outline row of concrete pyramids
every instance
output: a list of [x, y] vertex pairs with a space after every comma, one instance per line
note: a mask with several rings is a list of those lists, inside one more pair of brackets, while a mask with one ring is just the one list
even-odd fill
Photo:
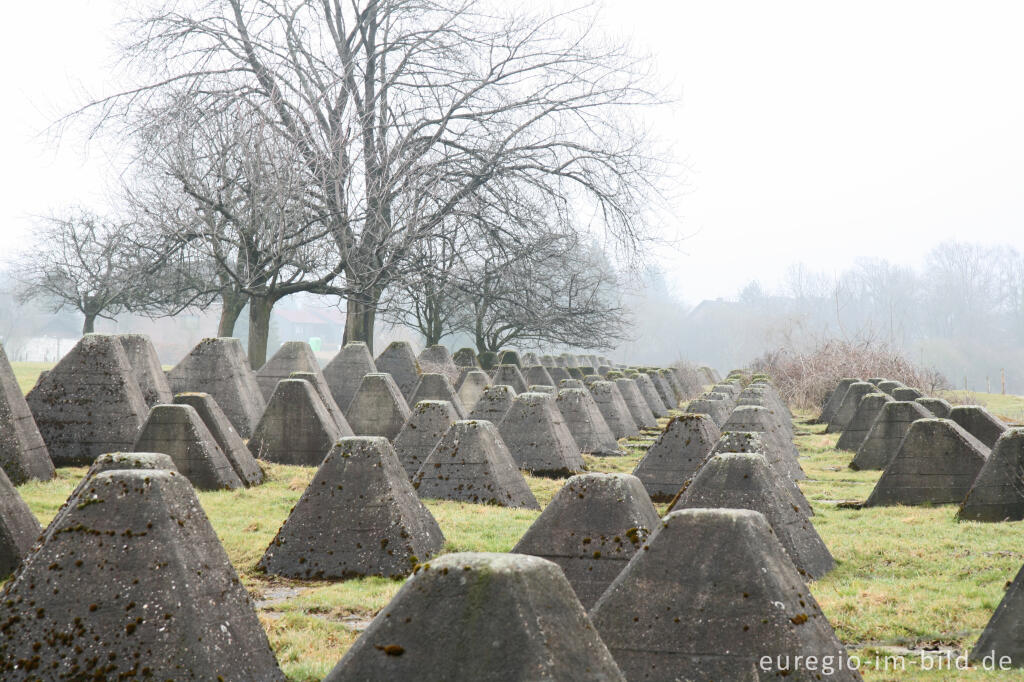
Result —
[[[689, 667], [682, 668], [682, 675], [699, 678], [716, 676], [731, 678], [746, 672], [756, 673], [761, 651], [768, 651], [781, 657], [785, 655], [791, 660], [793, 654], [800, 653], [821, 656], [822, 652], [812, 642], [807, 649], [800, 649], [795, 641], [802, 646], [806, 641], [789, 639], [776, 624], [771, 629], [772, 640], [766, 645], [763, 632], [745, 639], [737, 647], [732, 630], [737, 623], [756, 622], [761, 615], [751, 612], [746, 602], [735, 604], [720, 598], [704, 599], [703, 595], [710, 594], [713, 598], [720, 589], [724, 597], [732, 590], [734, 600], [740, 602], [735, 596], [737, 582], [722, 583], [720, 566], [725, 565], [729, 566], [728, 574], [732, 575], [734, 566], [741, 570], [751, 565], [766, 566], [770, 563], [759, 553], [751, 560], [749, 555], [736, 552], [735, 543], [729, 544], [733, 537], [728, 531], [735, 531], [739, 525], [755, 526], [760, 522], [748, 521], [743, 517], [755, 515], [742, 513], [711, 512], [710, 516], [703, 510], [691, 512], [690, 520], [679, 528], [689, 528], [690, 535], [680, 538], [675, 546], [659, 545], [667, 529], [675, 527], [678, 520], [675, 514], [666, 519], [657, 536], [648, 543], [648, 551], [639, 554], [655, 558], [648, 560], [647, 573], [641, 573], [638, 567], [636, 573], [615, 582], [620, 587], [619, 602], [609, 595], [601, 602], [609, 604], [602, 609], [600, 604], [590, 614], [591, 622], [596, 625], [600, 637], [622, 672], [641, 674], [648, 669], [665, 671], [670, 675], [680, 676], [680, 664]], [[414, 583], [422, 574], [425, 578], [432, 571], [437, 571], [444, 578], [450, 573], [459, 575], [455, 568], [462, 569], [462, 578], [457, 585], [439, 583], [432, 602], [425, 596], [409, 601], [408, 595], [404, 601], [395, 600], [386, 611], [391, 618], [382, 615], [333, 673], [332, 679], [362, 679], [393, 674], [401, 677], [403, 672], [411, 672], [395, 662], [410, 653], [410, 660], [428, 665], [442, 666], [455, 656], [458, 661], [458, 652], [454, 648], [438, 647], [436, 641], [432, 641], [429, 646], [422, 646], [422, 640], [415, 637], [416, 629], [410, 627], [394, 630], [385, 629], [392, 623], [421, 623], [438, 612], [458, 614], [466, 614], [465, 604], [471, 593], [476, 600], [484, 586], [498, 583], [494, 601], [500, 603], [502, 598], [509, 600], [510, 609], [498, 608], [497, 613], [507, 619], [497, 618], [496, 632], [524, 633], [524, 647], [518, 647], [537, 653], [537, 658], [528, 658], [524, 664], [521, 658], [510, 660], [507, 656], [501, 660], [501, 670], [510, 670], [509, 677], [516, 678], [517, 664], [536, 665], [538, 660], [553, 660], [544, 646], [572, 646], [571, 651], [579, 652], [582, 640], [590, 643], [583, 650], [593, 653], [595, 644], [592, 639], [581, 639], [576, 636], [580, 628], [569, 627], [564, 620], [555, 620], [523, 618], [522, 604], [536, 604], [539, 596], [522, 587], [538, 584], [543, 586], [542, 594], [559, 594], [558, 590], [551, 586], [551, 581], [540, 581], [540, 572], [532, 573], [526, 568], [522, 568], [526, 563], [544, 567], [544, 563], [503, 555], [481, 558], [480, 563], [473, 563], [477, 559], [454, 555], [433, 561], [429, 568], [424, 567], [408, 585], [416, 584], [416, 588], [406, 587], [402, 591], [421, 594], [433, 592], [427, 583]], [[703, 584], [699, 576], [693, 579], [693, 583], [680, 587], [674, 584], [664, 584], [656, 580], [658, 575], [668, 576], [667, 567], [674, 571], [681, 570], [686, 563], [698, 561], [688, 549], [694, 546], [713, 547], [724, 539], [732, 552], [728, 557], [702, 564], [714, 566], [713, 574], [704, 576], [705, 582], [710, 582], [710, 586]], [[699, 603], [716, 603], [716, 617], [714, 624], [721, 629], [708, 628], [703, 624], [700, 632], [671, 627], [667, 618], [658, 618], [656, 614], [663, 608], [673, 611], [686, 622], [706, 621], [706, 615], [700, 606], [694, 606], [693, 594], [702, 595]], [[645, 585], [645, 597], [653, 592], [659, 599], [645, 610], [639, 607], [635, 594], [630, 595], [625, 586]], [[494, 671], [478, 656], [472, 656], [473, 660], [464, 660], [463, 666], [475, 666], [465, 670], [472, 670], [474, 679], [487, 679], [487, 674]], [[636, 640], [638, 628], [629, 624], [641, 622], [653, 629], [664, 621], [663, 632], [654, 640]], [[801, 610], [789, 619], [803, 623], [816, 618], [815, 609], [807, 606], [805, 597], [807, 588], [803, 588], [799, 606]], [[165, 655], [169, 665], [177, 666], [157, 670], [158, 674], [171, 675], [175, 670], [180, 675], [183, 670], [194, 664], [191, 660], [182, 665], [180, 653], [176, 658], [172, 652]], [[275, 678], [278, 674], [275, 667], [268, 664], [265, 668], [239, 668], [252, 679]], [[991, 636], [987, 641], [984, 635], [975, 651], [975, 655], [989, 645], [1001, 654], [1008, 651], [1006, 644]], [[1004, 619], [1012, 617], [1014, 596], [1019, 588], [1016, 581], [1000, 608]], [[506, 595], [507, 589], [503, 591], [500, 584], [506, 573], [513, 576], [515, 600]], [[564, 597], [558, 604], [557, 613], [578, 614], [579, 609], [571, 608], [572, 600]], [[722, 460], [733, 460], [748, 464], [755, 461], [761, 462], [759, 468], [767, 467], [767, 462], [754, 457], [722, 456]], [[605, 660], [603, 656], [598, 656], [598, 662], [592, 654], [583, 660], [592, 668], [571, 668], [577, 672], [581, 669], [602, 669], [600, 661]], [[560, 626], [548, 632], [536, 632], [537, 622], [557, 622]], [[822, 616], [820, 620], [811, 620], [821, 626], [815, 630], [825, 630], [825, 639], [830, 646], [834, 643], [826, 636], [831, 632]], [[767, 603], [771, 601], [787, 602], [765, 598], [763, 592], [758, 592], [758, 603]], [[109, 668], [103, 672], [113, 673], [119, 670], [112, 663], [102, 662]], [[34, 661], [29, 655], [22, 659], [29, 665], [40, 665], [42, 661]], [[761, 538], [753, 546], [762, 548], [772, 544]], [[86, 633], [101, 638], [109, 636], [93, 629]], [[266, 661], [260, 658], [262, 646], [253, 646], [257, 660]], [[777, 585], [786, 583], [778, 581], [777, 571], [771, 569], [770, 574]], [[540, 650], [525, 645], [536, 640], [541, 641]], [[457, 637], [452, 640], [462, 643], [474, 641], [467, 631], [466, 638], [460, 641]], [[465, 622], [457, 617], [446, 621], [459, 626]], [[655, 640], [658, 644], [657, 650], [653, 651], [645, 644]], [[17, 646], [16, 638], [4, 644], [12, 650]], [[33, 632], [22, 633], [25, 640], [37, 637]], [[678, 596], [674, 601], [672, 590], [677, 589], [686, 596]], [[726, 650], [731, 653], [727, 656], [707, 653]], [[370, 639], [372, 631], [381, 640], [376, 644]], [[564, 638], [556, 637], [553, 633], [561, 633], [571, 641], [566, 645]], [[733, 477], [746, 482], [752, 477], [748, 475]], [[545, 567], [543, 571], [558, 576], [557, 572]], [[748, 648], [758, 651], [757, 658], [750, 654]], [[130, 661], [133, 651], [129, 650], [124, 658]], [[997, 630], [995, 617], [989, 628]], [[118, 621], [113, 628], [114, 632], [123, 625]], [[695, 483], [689, 488], [697, 491], [701, 488]], [[81, 524], [72, 524], [75, 533]], [[461, 667], [441, 669], [460, 671]], [[129, 621], [122, 627], [127, 628], [134, 623]], [[764, 582], [758, 580], [755, 585], [762, 587]], [[842, 651], [838, 649], [832, 656], [841, 655]], [[631, 607], [633, 611], [621, 611], [625, 607]], [[248, 641], [243, 636], [242, 641], [244, 648]], [[564, 660], [561, 656], [555, 656], [557, 662]], [[798, 634], [807, 631], [794, 628]], [[727, 615], [721, 617], [723, 606]], [[608, 667], [603, 674], [611, 675]], [[672, 639], [673, 634], [680, 635], [678, 639]], [[652, 584], [657, 585], [656, 589], [649, 589]], [[605, 620], [601, 620], [601, 613], [605, 613]], [[74, 505], [78, 511], [83, 505]], [[705, 536], [696, 536], [699, 530]], [[702, 555], [700, 561], [707, 559], [706, 555]], [[86, 664], [93, 660], [85, 657]], [[532, 579], [523, 576], [528, 572]], [[732, 652], [741, 651], [738, 657]], [[401, 650], [402, 656], [395, 655]], [[664, 583], [670, 582], [666, 576]], [[90, 622], [90, 627], [98, 628]], [[616, 631], [616, 623], [621, 631]], [[111, 641], [117, 638], [110, 636]]]
[[[641, 521], [656, 524], [650, 536], [601, 545], [612, 550], [623, 545], [640, 545], [605, 591], [587, 614], [562, 573], [551, 563], [525, 554], [452, 554], [435, 559], [414, 574], [331, 672], [326, 680], [407, 679], [426, 669], [437, 679], [512, 680], [543, 679], [755, 679], [794, 674], [800, 680], [814, 677], [807, 671], [775, 662], [795, 660], [795, 656], [847, 658], [843, 647], [762, 514], [748, 510], [696, 508], [673, 512], [661, 520], [649, 516]], [[446, 623], [446, 637], [439, 642], [426, 625], [439, 619]], [[860, 679], [848, 665], [835, 679]]]
[[842, 379], [824, 406], [820, 422], [829, 417], [829, 430], [842, 432], [837, 445], [838, 449], [856, 449], [856, 454], [849, 466], [855, 469], [882, 469], [883, 473], [865, 506], [932, 504], [959, 504], [958, 518], [962, 520], [995, 521], [1024, 519], [1024, 429], [1011, 428], [979, 405], [951, 406], [943, 399], [926, 397], [893, 381]]
[[[170, 407], [172, 391], [205, 392], [215, 401], [240, 436], [251, 435], [249, 448], [255, 455], [276, 461], [317, 465], [336, 438], [354, 434], [308, 344], [288, 343], [254, 376], [239, 342], [234, 339], [204, 339], [164, 377], [149, 339], [140, 335], [86, 335], [22, 400], [8, 363], [3, 368], [12, 426], [3, 458], [18, 484], [29, 477], [52, 478], [54, 467], [44, 451], [49, 440], [57, 464], [86, 464], [105, 451], [152, 449], [180, 453], [179, 466], [201, 488], [235, 487], [259, 479], [258, 468], [219, 438], [216, 445], [187, 407]], [[609, 454], [619, 453], [615, 438], [637, 433], [631, 411], [639, 412], [648, 424], [654, 420], [640, 408], [629, 405], [616, 384], [594, 380], [589, 388], [563, 389], [556, 401], [569, 420], [582, 451]], [[378, 377], [364, 374], [348, 406], [361, 432], [395, 437], [410, 416], [407, 405], [383, 373]], [[444, 374], [416, 374], [420, 370], [408, 344], [393, 344], [377, 359], [394, 364], [399, 376], [418, 377], [413, 397], [447, 399], [461, 418], [467, 414]], [[349, 344], [326, 369], [334, 378], [375, 368], [365, 344]], [[431, 347], [423, 361], [453, 363], [442, 347]], [[274, 390], [267, 406], [263, 397], [272, 381]], [[654, 384], [647, 375], [634, 372], [646, 384]], [[519, 372], [517, 365], [509, 364], [497, 368]], [[623, 377], [619, 383], [635, 388], [633, 380]], [[343, 390], [350, 382], [338, 380], [334, 386]], [[275, 398], [281, 375], [288, 377]], [[627, 391], [633, 404], [639, 390]], [[224, 430], [208, 423], [209, 431]], [[577, 469], [555, 466], [552, 471]]]
[[[929, 397], [896, 381], [873, 378], [863, 381], [844, 377], [826, 400], [818, 422], [829, 423], [828, 432], [842, 432], [836, 448], [856, 451], [851, 468], [884, 470], [864, 506], [935, 504], [959, 504], [957, 519], [994, 522], [1024, 520], [1024, 428], [1011, 428], [980, 405], [951, 405], [941, 398]], [[1019, 625], [1024, 615], [1024, 566], [1012, 582], [968, 657], [974, 662], [1004, 659], [1013, 667], [1024, 667], [1024, 642], [1019, 635]]]
[[[259, 485], [264, 475], [217, 402], [206, 393], [181, 393], [173, 397], [149, 339], [140, 335], [86, 335], [54, 368], [42, 376], [26, 398], [19, 400], [20, 394], [5, 357], [0, 362], [0, 380], [16, 426], [8, 434], [4, 469], [19, 472], [18, 482], [23, 482], [27, 473], [21, 463], [48, 464], [49, 477], [53, 475], [53, 465], [90, 463], [103, 452], [150, 450], [170, 455], [181, 472], [202, 490]], [[40, 468], [34, 478], [46, 477]], [[28, 441], [29, 447], [13, 447]]]
[[[588, 654], [582, 663], [609, 673], [617, 663], [627, 675], [650, 667], [670, 674], [722, 674], [751, 670], [763, 651], [780, 654], [822, 653], [824, 645], [841, 647], [813, 602], [783, 546], [773, 536], [792, 538], [791, 525], [777, 510], [765, 509], [776, 517], [768, 522], [756, 512], [694, 510], [674, 513], [660, 523], [639, 481], [633, 477], [593, 475], [571, 480], [515, 549], [520, 552], [564, 554], [565, 529], [578, 522], [577, 554], [594, 562], [607, 557], [598, 569], [616, 568], [617, 576], [590, 614], [613, 657], [605, 656], [596, 636], [581, 637], [579, 627], [568, 627], [572, 620], [588, 625], [585, 614], [558, 571], [545, 562], [508, 555], [483, 558], [488, 582], [497, 592], [485, 591], [487, 613], [500, 615], [494, 627], [521, 637], [535, 648], [518, 654], [527, 660], [482, 661], [476, 655], [472, 678], [530, 670], [537, 660], [546, 660], [557, 669], [580, 662], [573, 655]], [[342, 565], [349, 574], [366, 574], [368, 557], [389, 557], [371, 568], [383, 574], [408, 572], [419, 559], [437, 551], [443, 539], [438, 528], [414, 495], [385, 439], [348, 438], [328, 457], [261, 562], [270, 571], [290, 558], [308, 576], [324, 577], [323, 567]], [[425, 564], [363, 637], [370, 638], [389, 622], [422, 623], [427, 614], [452, 613], [451, 629], [490, 627], [465, 621], [470, 594], [480, 609], [481, 586], [461, 555], [454, 555]], [[113, 495], [122, 506], [154, 486], [166, 494], [152, 496], [165, 505], [186, 492], [166, 493], [174, 474], [148, 474], [144, 479], [126, 472], [92, 475], [56, 520], [46, 538], [70, 542], [81, 533], [112, 532], [84, 512]], [[712, 459], [704, 479], [695, 480], [675, 507], [712, 506], [716, 498], [732, 508], [736, 501], [773, 499], [767, 461], [759, 455], [725, 455]], [[388, 632], [399, 640], [367, 649], [366, 661], [359, 662], [359, 643], [331, 674], [339, 679], [377, 678], [383, 674], [402, 675], [406, 668], [395, 666], [394, 646], [414, 655], [409, 660], [440, 665], [437, 650], [448, 651], [455, 641], [462, 650], [469, 639], [446, 637], [447, 647], [408, 638], [416, 629], [406, 628], [405, 632]], [[138, 640], [120, 636], [122, 626], [131, 634], [145, 623], [126, 620], [119, 607], [135, 595], [130, 589], [94, 598], [112, 625], [90, 619], [88, 632], [122, 655], [103, 662], [103, 673], [122, 672], [121, 660], [130, 666], [139, 646], [146, 647], [146, 664], [153, 649], [141, 629]], [[28, 642], [53, 625], [50, 619], [80, 620], [86, 605], [66, 598], [44, 608], [44, 623], [16, 627], [2, 649], [6, 661], [27, 660]], [[717, 559], [710, 574], [685, 573], [691, 580], [689, 597], [668, 570], [679, 570], [696, 533], [712, 532], [699, 546], [736, 563], [737, 570], [729, 571], [732, 582], [722, 582]], [[76, 555], [76, 548], [44, 544], [10, 585], [5, 603], [19, 607], [47, 561]], [[236, 612], [230, 621], [243, 649], [255, 658], [235, 673], [261, 679], [279, 674], [263, 654], [266, 648], [259, 632], [237, 628], [234, 619], [253, 620]], [[190, 668], [205, 651], [200, 634], [225, 614], [218, 612], [193, 620], [186, 640], [197, 642], [183, 662], [181, 652], [160, 651], [161, 674]], [[90, 651], [59, 647], [45, 650], [49, 665], [73, 671], [90, 662]], [[726, 646], [725, 637], [739, 624], [760, 622], [782, 602], [794, 611], [788, 624], [777, 612], [770, 625]], [[408, 601], [401, 595], [430, 593], [425, 584], [416, 582], [436, 570], [444, 577], [449, 561], [461, 569], [456, 582], [440, 588], [441, 594]], [[523, 604], [549, 604], [562, 625], [546, 632], [537, 632], [536, 618], [524, 617]], [[695, 618], [708, 598], [725, 607], [715, 627], [697, 626]], [[150, 571], [140, 583], [147, 587], [148, 605], [157, 606], [169, 591]], [[641, 617], [646, 629], [658, 629], [658, 647], [641, 646], [635, 639]], [[109, 568], [109, 564], [83, 555], [76, 578]], [[212, 571], [209, 564], [201, 574], [212, 581], [233, 571], [224, 559]], [[176, 518], [182, 528], [181, 513], [161, 511], [141, 518]], [[186, 567], [174, 566], [160, 576], [181, 579]], [[638, 584], [657, 584], [657, 590], [644, 590], [645, 600], [636, 599]], [[106, 506], [120, 518], [135, 520], [139, 514]], [[140, 542], [148, 555], [162, 555], [154, 544]], [[538, 641], [560, 653], [552, 659], [545, 649], [535, 651]], [[563, 568], [569, 577], [591, 572], [575, 570], [566, 562]], [[206, 593], [193, 576], [190, 593]], [[183, 506], [194, 510], [189, 522], [200, 512], [194, 499]], [[109, 584], [123, 588], [116, 575], [105, 575]], [[504, 574], [525, 578], [502, 584]], [[657, 614], [676, 613], [672, 623]], [[122, 550], [129, 557], [136, 549], [128, 544]], [[739, 599], [740, 590], [758, 599]], [[576, 590], [586, 596], [586, 580]], [[546, 550], [544, 537], [557, 545]], [[217, 541], [206, 523], [205, 534]], [[389, 646], [393, 654], [377, 654]], [[218, 670], [237, 661], [222, 662]], [[793, 627], [808, 622], [814, 627]]]
[[[622, 454], [616, 439], [639, 434], [634, 412], [648, 428], [657, 424], [635, 381], [623, 375], [614, 382], [601, 380], [598, 374], [589, 376], [589, 386], [570, 379], [561, 381], [561, 390], [541, 385], [526, 386], [518, 367], [513, 364], [496, 366], [493, 378], [477, 368], [462, 373], [458, 387], [442, 372], [420, 373], [412, 392], [415, 408], [410, 410], [401, 389], [390, 373], [370, 371], [381, 361], [374, 362], [364, 344], [348, 344], [324, 370], [325, 380], [310, 383], [332, 387], [331, 370], [334, 366], [334, 385], [352, 385], [358, 375], [358, 387], [347, 398], [347, 421], [336, 432], [320, 410], [312, 407], [314, 393], [326, 393], [279, 380], [250, 442], [250, 449], [261, 458], [285, 463], [317, 465], [332, 442], [344, 435], [380, 435], [393, 440], [413, 474], [453, 421], [464, 418], [489, 420], [498, 426], [507, 420], [504, 436], [521, 467], [537, 473], [557, 475], [581, 470], [580, 452], [603, 455]], [[429, 347], [430, 357], [414, 359], [408, 344], [393, 344], [381, 355], [395, 367], [397, 358], [404, 357], [408, 368], [430, 363], [434, 369], [454, 365], [443, 347]], [[307, 356], [309, 367], [314, 361], [305, 343], [286, 344], [266, 365], [275, 367], [274, 377], [297, 365], [295, 357]], [[650, 376], [634, 370], [656, 395]], [[467, 409], [462, 398], [472, 393], [472, 407]], [[512, 384], [531, 389], [518, 394]], [[673, 404], [678, 404], [676, 389], [671, 389]], [[527, 371], [547, 371], [541, 366], [532, 366]], [[430, 404], [442, 400], [450, 407]], [[659, 411], [666, 411], [659, 396]]]
[[51, 370], [43, 374], [28, 396], [23, 396], [6, 355], [0, 347], [0, 466], [13, 483], [20, 484], [30, 479], [49, 480], [55, 475], [54, 466], [89, 462], [102, 452], [130, 448], [150, 406], [171, 401], [171, 394], [151, 343], [146, 336], [128, 334], [115, 336], [87, 335]]
[[[566, 633], [575, 633], [583, 611], [562, 600], [566, 590], [553, 584], [563, 575], [588, 614], [610, 657], [589, 637], [587, 665], [564, 669], [561, 665], [574, 662], [569, 651], [553, 656], [543, 647], [537, 652], [558, 674], [574, 676], [597, 669], [600, 679], [614, 679], [613, 664], [629, 679], [725, 679], [757, 675], [761, 652], [770, 652], [773, 663], [760, 674], [794, 673], [773, 667], [776, 660], [793, 660], [795, 654], [846, 656], [833, 631], [811, 597], [801, 576], [813, 574], [794, 563], [793, 556], [823, 572], [832, 566], [831, 556], [761, 455], [728, 453], [711, 456], [676, 501], [671, 515], [660, 521], [641, 480], [632, 475], [590, 474], [571, 477], [509, 555], [448, 555], [422, 565], [326, 679], [402, 679], [420, 666], [439, 671], [439, 679], [462, 679], [461, 671], [471, 671], [467, 679], [534, 679], [521, 666], [538, 664], [538, 658], [524, 658], [520, 649], [535, 650], [544, 642], [564, 646], [551, 632], [522, 632], [523, 623], [551, 622]], [[496, 625], [520, 646], [503, 648], [494, 657], [461, 654], [481, 637], [481, 646], [496, 634], [473, 625], [478, 605], [467, 611], [467, 595], [491, 594], [491, 585], [506, 599], [510, 583], [520, 598], [509, 605], [519, 616]], [[446, 614], [456, 646], [423, 640], [423, 623], [437, 613]], [[563, 616], [554, 621], [538, 617], [532, 584], [540, 585]], [[556, 572], [517, 553], [549, 559], [563, 569]], [[792, 613], [769, 613], [772, 604], [795, 609]], [[725, 449], [740, 440], [730, 433], [721, 439]], [[857, 672], [846, 669], [839, 679], [859, 679]], [[708, 604], [715, 604], [715, 619], [708, 621]], [[537, 577], [523, 575], [529, 565]], [[692, 547], [708, 548], [706, 552], [692, 553]]]
[[[50, 371], [44, 374], [25, 400], [4, 357], [0, 374], [8, 421], [0, 462], [17, 484], [31, 477], [45, 479], [53, 476], [53, 461], [60, 465], [88, 463], [104, 452], [131, 449], [151, 406], [171, 403], [172, 388], [177, 392], [205, 392], [213, 396], [241, 437], [262, 436], [261, 421], [266, 413], [265, 392], [275, 389], [282, 373], [311, 382], [340, 437], [353, 433], [336, 401], [351, 382], [335, 381], [334, 387], [324, 378], [307, 343], [288, 343], [254, 376], [239, 342], [233, 339], [205, 339], [165, 376], [148, 339], [140, 335], [87, 335]], [[391, 400], [390, 410], [380, 408], [381, 400], [372, 394], [354, 405], [354, 417], [363, 433], [383, 432], [393, 438], [409, 413], [402, 400]], [[462, 405], [441, 375], [425, 374], [413, 390], [413, 398], [449, 398], [460, 417], [466, 415]], [[363, 344], [353, 344], [340, 353], [326, 369], [331, 376], [342, 375], [356, 366], [373, 369], [373, 361]], [[395, 371], [401, 376], [419, 376], [417, 362], [407, 344], [392, 344], [380, 359], [387, 362], [405, 357], [405, 375], [397, 362]], [[287, 386], [278, 402], [289, 401], [294, 394], [310, 391], [301, 384]], [[317, 464], [326, 450], [322, 442], [315, 445], [316, 457], [307, 463]], [[171, 411], [163, 410], [156, 416], [167, 420]], [[279, 410], [270, 410], [269, 421], [279, 417]], [[191, 421], [187, 416], [177, 416], [177, 422]], [[256, 446], [264, 447], [264, 439], [256, 438]], [[360, 384], [364, 375], [357, 367]], [[337, 439], [333, 433], [327, 445]]]

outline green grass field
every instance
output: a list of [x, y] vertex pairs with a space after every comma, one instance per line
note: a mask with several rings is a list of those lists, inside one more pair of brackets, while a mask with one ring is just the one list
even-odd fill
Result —
[[[920, 657], [951, 650], [954, 657], [972, 645], [1000, 601], [1005, 587], [1024, 563], [1024, 528], [1021, 523], [956, 523], [954, 506], [858, 509], [841, 507], [837, 502], [866, 499], [880, 472], [853, 472], [846, 467], [853, 454], [834, 450], [837, 434], [823, 434], [824, 426], [808, 424], [810, 413], [796, 415], [798, 445], [807, 479], [800, 484], [816, 512], [814, 524], [837, 560], [837, 568], [810, 588], [851, 654], [860, 657], [866, 679], [1024, 679], [1024, 671], [989, 673], [979, 670], [919, 670]], [[366, 625], [400, 587], [400, 581], [366, 579], [337, 582], [311, 582], [268, 577], [255, 570], [258, 559], [316, 471], [312, 468], [265, 464], [268, 483], [249, 490], [200, 493], [199, 498], [241, 579], [256, 601], [259, 615], [286, 675], [295, 680], [318, 679], [327, 673]], [[448, 538], [444, 551], [509, 551], [540, 512], [428, 500], [427, 504]], [[86, 469], [65, 467], [54, 481], [22, 485], [19, 490], [41, 522], [47, 524]], [[628, 457], [587, 459], [588, 466], [595, 471], [632, 471], [643, 450], [632, 446]], [[543, 507], [548, 503], [562, 482], [527, 476], [528, 483]], [[874, 671], [875, 657], [899, 656], [908, 668]], [[26, 391], [43, 367], [14, 367]], [[999, 410], [1024, 410], [1024, 398], [999, 396]]]
[[976, 404], [984, 406], [992, 413], [1013, 424], [1024, 424], [1024, 400], [1020, 396], [958, 390], [941, 391], [939, 395], [944, 398], [952, 404]]

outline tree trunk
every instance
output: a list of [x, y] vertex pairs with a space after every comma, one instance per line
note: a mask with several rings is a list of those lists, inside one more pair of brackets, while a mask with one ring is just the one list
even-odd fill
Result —
[[247, 302], [245, 295], [231, 290], [225, 290], [222, 294], [222, 309], [219, 321], [217, 333], [218, 337], [229, 337], [233, 336], [237, 321]]
[[272, 309], [276, 301], [273, 297], [249, 296], [249, 344], [248, 349], [249, 361], [253, 370], [257, 370], [265, 364], [267, 356], [267, 348], [269, 336], [270, 320]]
[[94, 331], [95, 322], [97, 315], [96, 313], [91, 313], [87, 312], [85, 315], [82, 334], [84, 335], [86, 334], [93, 333]]
[[369, 301], [362, 298], [349, 297], [346, 302], [346, 318], [343, 344], [360, 341], [366, 343], [371, 355], [374, 351], [373, 346], [373, 339], [377, 300]]
[[486, 346], [486, 340], [484, 335], [483, 320], [482, 314], [478, 312], [476, 315], [474, 326], [474, 340], [478, 354], [486, 352], [488, 350]]

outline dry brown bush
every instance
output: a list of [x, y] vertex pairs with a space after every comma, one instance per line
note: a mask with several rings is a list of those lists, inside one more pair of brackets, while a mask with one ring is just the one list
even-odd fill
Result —
[[810, 350], [797, 352], [782, 348], [767, 353], [751, 363], [751, 370], [770, 374], [773, 382], [784, 398], [792, 407], [808, 409], [821, 407], [840, 379], [850, 377], [862, 379], [880, 377], [901, 382], [929, 394], [948, 386], [946, 379], [937, 370], [919, 366], [909, 360], [899, 351], [883, 343], [873, 341], [853, 342], [829, 338]]

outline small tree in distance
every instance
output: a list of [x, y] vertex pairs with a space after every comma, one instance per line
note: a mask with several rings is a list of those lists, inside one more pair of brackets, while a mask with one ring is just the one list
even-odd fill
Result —
[[96, 318], [112, 319], [120, 313], [134, 312], [174, 314], [195, 301], [178, 301], [173, 282], [161, 281], [164, 275], [173, 280], [173, 269], [169, 267], [175, 254], [146, 241], [136, 226], [99, 216], [85, 209], [77, 208], [68, 211], [64, 216], [44, 218], [34, 236], [35, 247], [22, 251], [11, 264], [19, 302], [37, 301], [50, 306], [52, 311], [75, 310], [84, 315], [82, 334], [94, 332]]

